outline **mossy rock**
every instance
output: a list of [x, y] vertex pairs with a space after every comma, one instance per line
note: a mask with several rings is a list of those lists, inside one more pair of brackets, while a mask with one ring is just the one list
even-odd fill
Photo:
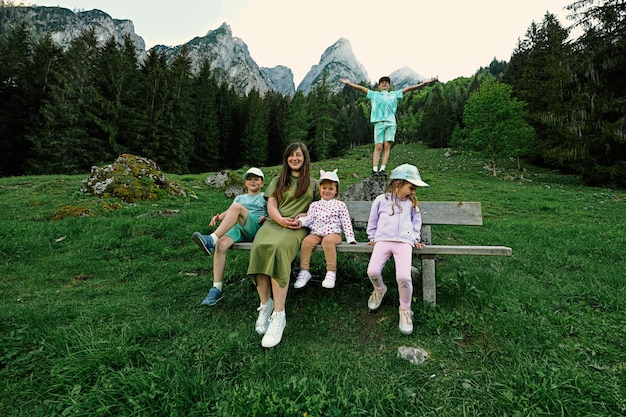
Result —
[[146, 200], [156, 200], [171, 195], [189, 196], [196, 197], [194, 192], [167, 178], [155, 162], [147, 158], [128, 154], [121, 154], [113, 164], [100, 167], [96, 166], [92, 167], [90, 177], [84, 180], [81, 189], [82, 193], [87, 193], [107, 198], [116, 197], [128, 203]]

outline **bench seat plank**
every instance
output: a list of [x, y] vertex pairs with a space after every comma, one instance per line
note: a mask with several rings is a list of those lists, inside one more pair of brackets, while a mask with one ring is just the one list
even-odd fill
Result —
[[[428, 245], [421, 249], [414, 248], [413, 253], [416, 255], [476, 255], [511, 256], [512, 252], [511, 248], [502, 246], [469, 246], [447, 245]], [[343, 242], [336, 247], [338, 253], [362, 253], [371, 254], [373, 247], [365, 243], [351, 244]], [[241, 242], [233, 244], [232, 249], [250, 250], [252, 246], [252, 242]], [[314, 250], [316, 252], [323, 252], [322, 245], [317, 245]]]

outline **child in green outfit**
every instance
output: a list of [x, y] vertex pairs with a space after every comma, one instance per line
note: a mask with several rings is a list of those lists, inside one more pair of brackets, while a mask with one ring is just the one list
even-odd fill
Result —
[[223, 281], [227, 251], [235, 242], [252, 242], [257, 232], [267, 217], [267, 202], [261, 189], [264, 185], [264, 176], [262, 170], [252, 167], [244, 175], [247, 192], [236, 197], [228, 209], [212, 218], [209, 225], [214, 226], [221, 221], [216, 230], [211, 235], [204, 235], [199, 232], [194, 232], [191, 237], [207, 255], [215, 254], [213, 260], [213, 271], [214, 279], [213, 286], [201, 304], [211, 306], [223, 299]]

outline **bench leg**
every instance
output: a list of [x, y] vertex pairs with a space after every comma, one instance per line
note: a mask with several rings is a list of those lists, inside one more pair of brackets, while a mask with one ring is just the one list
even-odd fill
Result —
[[422, 280], [423, 300], [429, 303], [434, 306], [436, 305], [436, 289], [435, 266], [435, 255], [421, 255], [422, 273]]

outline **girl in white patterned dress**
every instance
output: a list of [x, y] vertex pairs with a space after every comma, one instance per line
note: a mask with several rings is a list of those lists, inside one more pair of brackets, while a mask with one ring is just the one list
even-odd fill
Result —
[[311, 278], [311, 273], [309, 272], [311, 256], [315, 247], [321, 243], [324, 251], [327, 271], [321, 286], [330, 289], [334, 288], [336, 280], [337, 262], [336, 246], [342, 242], [341, 234], [342, 229], [348, 243], [356, 244], [350, 216], [346, 204], [336, 199], [339, 188], [339, 181], [336, 170], [329, 172], [320, 169], [319, 189], [321, 200], [312, 202], [305, 216], [298, 219], [303, 227], [307, 227], [311, 230], [309, 234], [302, 242], [300, 252], [300, 270], [293, 288], [303, 288]]

